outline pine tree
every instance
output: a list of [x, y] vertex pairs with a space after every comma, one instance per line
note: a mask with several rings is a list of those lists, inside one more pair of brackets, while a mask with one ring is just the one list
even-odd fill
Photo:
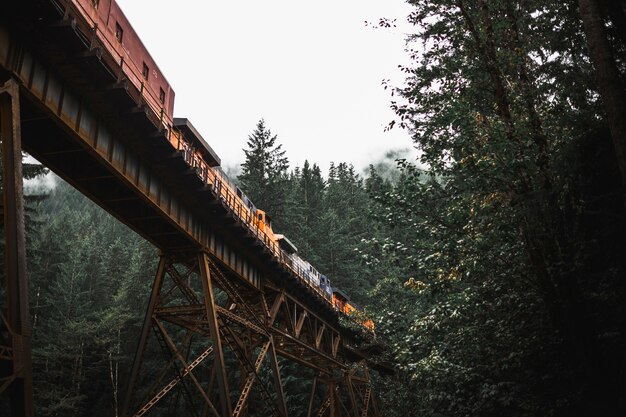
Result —
[[325, 182], [322, 176], [320, 168], [314, 163], [312, 167], [306, 160], [302, 168], [296, 167], [289, 177], [289, 191], [287, 201], [287, 212], [285, 216], [285, 228], [281, 229], [294, 243], [298, 247], [300, 256], [308, 261], [318, 269], [321, 268], [322, 261], [319, 247], [324, 244], [325, 237], [320, 225], [320, 219], [325, 208], [324, 203], [324, 196]]
[[[35, 220], [33, 214], [33, 206], [39, 201], [45, 198], [45, 193], [41, 192], [30, 193], [26, 192], [24, 196], [24, 211], [26, 234], [27, 242], [33, 238]], [[26, 163], [22, 161], [22, 172], [24, 181], [33, 180], [44, 176], [49, 170], [42, 165], [37, 163]], [[0, 142], [0, 199], [2, 196], [3, 179], [2, 156], [2, 147]], [[4, 255], [0, 259], [0, 280], [4, 281]], [[0, 215], [0, 233], [3, 233], [4, 219], [3, 215]], [[4, 254], [4, 238], [0, 239], [0, 252]], [[4, 299], [0, 296], [0, 306], [4, 304]], [[23, 160], [28, 156], [23, 153]]]
[[[603, 100], [608, 125], [612, 135], [617, 160], [621, 171], [623, 186], [626, 190], [626, 100], [625, 87], [622, 80], [625, 74], [623, 64], [625, 44], [612, 48], [609, 25], [605, 22], [610, 19], [612, 27], [616, 27], [623, 32], [617, 38], [624, 42], [624, 23], [626, 19], [623, 2], [614, 1], [604, 5], [599, 0], [578, 0], [579, 10], [585, 33], [590, 58], [594, 65], [597, 89]], [[603, 13], [603, 7], [609, 9], [607, 13]]]
[[271, 131], [265, 126], [265, 122], [262, 118], [257, 124], [255, 129], [248, 139], [247, 143], [248, 149], [244, 149], [246, 157], [245, 161], [241, 166], [241, 173], [238, 177], [241, 189], [252, 200], [256, 207], [266, 211], [271, 217], [279, 222], [284, 213], [285, 195], [284, 189], [287, 176], [288, 162], [281, 144], [277, 144], [277, 135], [272, 135]]
[[325, 210], [321, 223], [326, 239], [326, 244], [320, 247], [320, 255], [327, 265], [329, 274], [334, 285], [346, 291], [357, 300], [362, 300], [375, 278], [367, 271], [358, 256], [356, 250], [368, 231], [367, 225], [368, 197], [361, 178], [356, 174], [353, 166], [345, 163], [341, 163], [337, 165], [331, 164], [325, 198]]
[[156, 260], [155, 251], [151, 246], [77, 192], [61, 181], [50, 193], [50, 197], [34, 207], [37, 218], [37, 233], [29, 247], [29, 262], [31, 305], [33, 313], [33, 359], [37, 415], [74, 415], [107, 416], [116, 415], [120, 400], [119, 393], [132, 359], [134, 346], [139, 334], [144, 307], [137, 302], [146, 302]]

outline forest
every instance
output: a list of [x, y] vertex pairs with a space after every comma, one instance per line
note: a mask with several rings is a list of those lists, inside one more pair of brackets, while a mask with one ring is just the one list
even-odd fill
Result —
[[[410, 0], [412, 32], [406, 41], [412, 64], [402, 68], [406, 76], [403, 86], [386, 84], [396, 116], [387, 129], [408, 129], [419, 154], [419, 160], [397, 159], [392, 166], [375, 161], [364, 171], [343, 160], [322, 168], [313, 161], [293, 166], [278, 137], [262, 119], [250, 132], [237, 182], [247, 195], [274, 218], [274, 230], [289, 237], [307, 260], [353, 298], [376, 324], [376, 338], [386, 346], [378, 360], [393, 364], [394, 375], [375, 375], [374, 390], [387, 417], [544, 416], [626, 416], [626, 78], [626, 0]], [[27, 202], [27, 242], [33, 339], [36, 416], [117, 416], [157, 261], [157, 250], [57, 178], [53, 187], [31, 187]], [[294, 394], [286, 398], [293, 416], [305, 415], [303, 399]], [[42, 175], [42, 167], [27, 163], [24, 176], [33, 180]], [[304, 384], [293, 371], [284, 384], [296, 386]], [[380, 18], [381, 31], [396, 25], [393, 20]]]

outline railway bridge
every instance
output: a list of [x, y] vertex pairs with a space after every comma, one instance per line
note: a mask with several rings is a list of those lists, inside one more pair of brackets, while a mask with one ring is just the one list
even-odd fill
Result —
[[[170, 130], [164, 120], [168, 103], [145, 88], [140, 69], [126, 59], [124, 51], [101, 35], [103, 30], [77, 0], [3, 0], [0, 11], [0, 136], [2, 143], [3, 189], [6, 289], [6, 311], [2, 314], [0, 328], [0, 394], [10, 398], [12, 416], [33, 416], [31, 341], [26, 269], [21, 168], [21, 153], [23, 149], [159, 249], [159, 260], [145, 318], [123, 399], [122, 416], [162, 415], [177, 391], [201, 416], [241, 416], [249, 414], [252, 396], [262, 415], [288, 417], [278, 356], [313, 370], [308, 416], [380, 416], [371, 385], [366, 354], [352, 347], [360, 335], [339, 326], [337, 314], [318, 289], [304, 279], [300, 271], [279, 261], [268, 238], [253, 227], [233, 189], [220, 186], [219, 169], [210, 171], [195, 163], [190, 145], [202, 144], [204, 164], [219, 165], [219, 159], [187, 119], [172, 119]], [[160, 369], [146, 369], [143, 358], [163, 352]]]

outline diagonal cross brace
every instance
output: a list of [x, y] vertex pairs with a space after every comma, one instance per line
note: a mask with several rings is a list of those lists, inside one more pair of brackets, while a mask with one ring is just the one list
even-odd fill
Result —
[[135, 417], [141, 417], [148, 411], [161, 399], [170, 391], [185, 377], [196, 367], [214, 351], [212, 346], [207, 349], [192, 362], [187, 366], [184, 369], [181, 375], [176, 376], [171, 382], [166, 385], [133, 416]]

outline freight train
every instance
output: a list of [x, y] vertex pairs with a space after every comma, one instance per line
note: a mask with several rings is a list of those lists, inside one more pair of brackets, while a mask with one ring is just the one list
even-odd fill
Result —
[[[147, 109], [157, 116], [167, 139], [174, 149], [181, 152], [186, 162], [206, 185], [212, 188], [219, 197], [273, 255], [276, 259], [290, 270], [294, 277], [306, 285], [340, 314], [350, 316], [358, 310], [346, 294], [331, 287], [331, 280], [298, 255], [297, 249], [285, 235], [274, 233], [270, 216], [255, 205], [220, 168], [220, 159], [188, 120], [173, 117], [175, 95], [173, 90], [115, 0], [52, 0], [57, 2], [59, 8], [70, 7], [88, 22], [93, 33], [100, 43], [98, 47], [107, 51], [117, 62], [126, 80], [140, 92]], [[372, 335], [374, 330], [373, 322], [368, 319], [358, 319], [360, 325]]]

